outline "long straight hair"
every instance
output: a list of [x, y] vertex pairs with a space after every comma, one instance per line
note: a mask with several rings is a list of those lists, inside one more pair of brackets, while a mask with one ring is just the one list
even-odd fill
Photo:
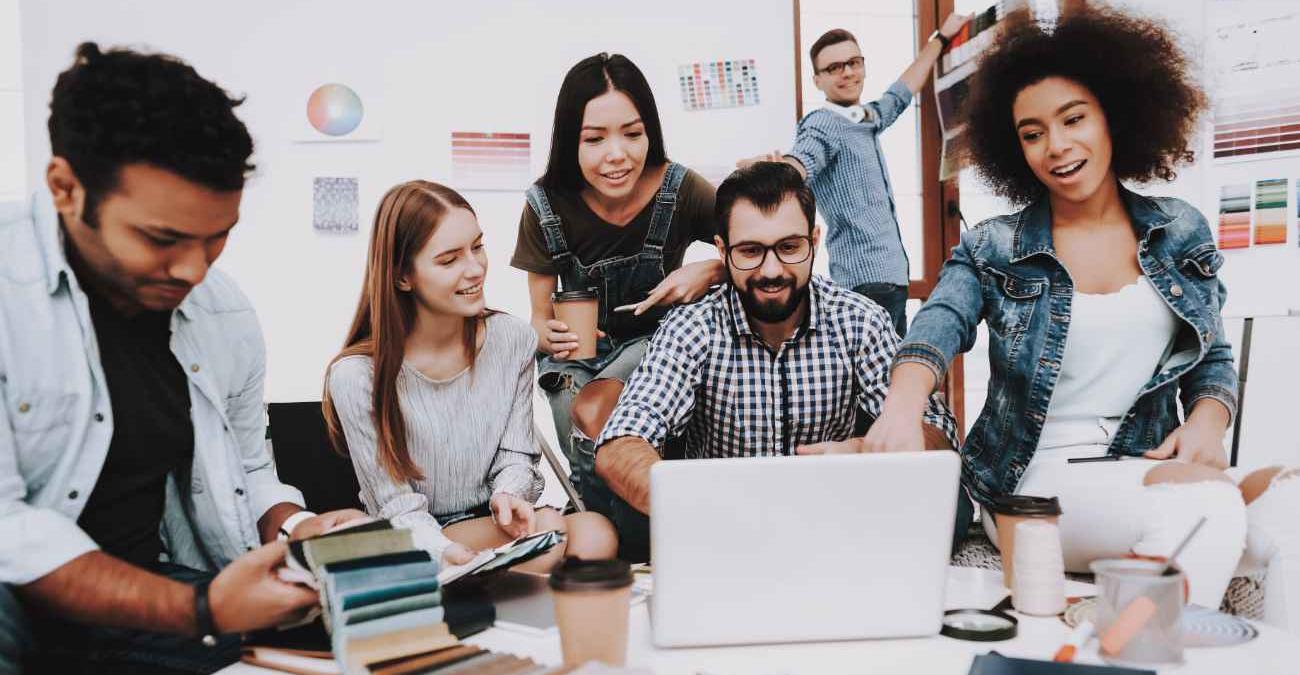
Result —
[[545, 189], [576, 193], [586, 185], [578, 161], [578, 145], [586, 106], [591, 100], [611, 91], [621, 91], [631, 99], [644, 125], [649, 146], [645, 162], [645, 167], [659, 167], [667, 161], [660, 119], [652, 90], [641, 70], [623, 55], [602, 53], [581, 60], [572, 67], [563, 80], [557, 98], [547, 167], [539, 182]]
[[[330, 363], [330, 369], [342, 358], [355, 355], [369, 356], [373, 364], [372, 407], [379, 463], [397, 483], [420, 479], [424, 476], [408, 452], [404, 421], [398, 399], [396, 382], [404, 359], [405, 342], [415, 324], [416, 308], [413, 293], [398, 290], [398, 281], [411, 272], [413, 261], [450, 209], [459, 208], [474, 213], [473, 208], [460, 194], [448, 187], [428, 181], [416, 180], [396, 185], [384, 195], [377, 210], [371, 235], [366, 272], [359, 302], [342, 350]], [[346, 455], [347, 450], [338, 415], [329, 392], [327, 369], [322, 405], [330, 441], [336, 451]], [[477, 332], [487, 313], [479, 316], [464, 318], [463, 345], [467, 359], [472, 366], [477, 349]]]

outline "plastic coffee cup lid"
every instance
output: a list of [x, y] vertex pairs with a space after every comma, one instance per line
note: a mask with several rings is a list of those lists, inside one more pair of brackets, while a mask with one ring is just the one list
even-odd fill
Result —
[[1016, 516], [1060, 516], [1062, 511], [1057, 497], [1040, 497], [1028, 495], [1003, 495], [992, 498], [991, 508], [996, 514]]
[[585, 560], [569, 557], [564, 560], [552, 570], [549, 581], [550, 588], [557, 591], [594, 591], [619, 589], [632, 585], [633, 577], [629, 564], [620, 560]]
[[599, 297], [596, 288], [589, 288], [587, 289], [563, 291], [552, 293], [552, 302], [560, 302], [595, 299]]

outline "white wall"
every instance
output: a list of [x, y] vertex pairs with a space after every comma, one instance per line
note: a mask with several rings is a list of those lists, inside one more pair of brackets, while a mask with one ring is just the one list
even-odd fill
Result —
[[[206, 76], [248, 99], [238, 112], [255, 137], [258, 171], [246, 188], [241, 221], [219, 265], [236, 276], [259, 310], [268, 346], [267, 397], [273, 401], [318, 399], [324, 367], [340, 345], [358, 295], [370, 220], [380, 195], [395, 182], [418, 177], [450, 183], [449, 131], [530, 131], [534, 176], [543, 169], [556, 95], [563, 73], [580, 58], [603, 50], [623, 52], [642, 68], [655, 91], [670, 157], [710, 173], [787, 139], [794, 119], [792, 14], [788, 0], [712, 3], [669, 0], [648, 5], [617, 5], [589, 0], [537, 3], [500, 0], [454, 4], [407, 1], [362, 6], [342, 1], [175, 3], [163, 0], [107, 2], [56, 0], [23, 3], [29, 175], [36, 176], [48, 156], [48, 143], [39, 111], [58, 72], [69, 65], [75, 43], [85, 39], [142, 46], [181, 55]], [[491, 261], [487, 290], [490, 305], [520, 316], [529, 315], [524, 274], [508, 266], [523, 205], [522, 192], [466, 192], [479, 215]], [[705, 112], [684, 112], [677, 86], [678, 63], [730, 58], [757, 58], [761, 106]], [[371, 143], [295, 143], [309, 91], [330, 80], [357, 85], [383, 140]], [[360, 180], [361, 233], [319, 236], [311, 228], [312, 176], [357, 176]]]
[[[1300, 463], [1300, 447], [1288, 425], [1294, 382], [1300, 380], [1300, 364], [1294, 357], [1293, 345], [1300, 344], [1300, 318], [1285, 317], [1288, 308], [1300, 307], [1300, 252], [1296, 240], [1294, 195], [1289, 193], [1288, 221], [1289, 243], [1269, 248], [1225, 252], [1226, 263], [1220, 274], [1229, 290], [1224, 329], [1235, 344], [1241, 339], [1243, 316], [1260, 316], [1255, 325], [1247, 399], [1242, 424], [1241, 465], [1260, 466], [1279, 462]], [[1212, 161], [1208, 117], [1203, 127], [1197, 162], [1183, 169], [1172, 183], [1137, 186], [1145, 194], [1179, 197], [1198, 207], [1217, 232], [1218, 184], [1276, 177], [1300, 178], [1300, 157], [1222, 165]], [[1142, 14], [1165, 19], [1179, 34], [1183, 46], [1200, 65], [1206, 62], [1207, 5], [1211, 0], [1190, 3], [1183, 0], [1130, 0], [1116, 3]], [[987, 332], [981, 324], [979, 341], [965, 358], [967, 427], [974, 423], [988, 393]], [[963, 171], [960, 182], [961, 208], [971, 227], [985, 218], [1013, 210], [977, 181], [971, 171]], [[987, 0], [958, 0], [957, 9], [966, 12], [983, 10], [990, 4]], [[1219, 87], [1205, 72], [1201, 76], [1212, 99]]]
[[26, 194], [24, 132], [23, 117], [24, 113], [21, 68], [21, 44], [18, 0], [0, 0], [0, 202], [22, 200]]

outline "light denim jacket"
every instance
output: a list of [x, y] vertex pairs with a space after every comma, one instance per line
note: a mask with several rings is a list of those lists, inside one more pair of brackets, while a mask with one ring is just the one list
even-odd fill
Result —
[[[962, 449], [963, 480], [977, 500], [987, 504], [991, 496], [1013, 492], [1036, 449], [1065, 350], [1074, 290], [1070, 276], [1054, 252], [1049, 201], [1044, 196], [1018, 213], [993, 218], [964, 233], [942, 270], [936, 289], [915, 318], [894, 363], [921, 362], [941, 377], [954, 355], [972, 348], [980, 320], [989, 325], [991, 374], [986, 402]], [[1236, 416], [1237, 378], [1230, 344], [1224, 336], [1220, 312], [1227, 293], [1217, 274], [1223, 262], [1205, 218], [1185, 201], [1169, 198], [1147, 198], [1121, 188], [1121, 196], [1138, 238], [1138, 265], [1179, 320], [1173, 350], [1143, 387], [1134, 406], [1126, 414], [1108, 449], [1109, 454], [1138, 455], [1159, 445], [1179, 425], [1178, 398], [1186, 411], [1202, 398], [1218, 399]]]
[[[64, 256], [61, 228], [48, 196], [0, 213], [0, 584], [25, 584], [98, 547], [75, 523], [95, 486], [108, 453], [114, 422], [86, 297]], [[261, 543], [256, 521], [272, 506], [280, 502], [303, 503], [300, 491], [279, 482], [264, 439], [265, 417], [263, 401], [264, 345], [253, 307], [228, 277], [211, 269], [204, 282], [195, 288], [173, 314], [171, 348], [188, 379], [195, 439], [193, 464], [188, 476], [169, 476], [162, 536], [170, 561], [198, 569], [217, 569]]]

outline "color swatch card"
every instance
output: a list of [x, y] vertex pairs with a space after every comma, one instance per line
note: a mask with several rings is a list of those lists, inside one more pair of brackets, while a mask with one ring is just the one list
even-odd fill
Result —
[[1282, 179], [1259, 180], [1255, 184], [1255, 207], [1253, 219], [1254, 227], [1254, 242], [1255, 246], [1273, 244], [1285, 244], [1287, 236], [1286, 219], [1287, 191], [1287, 179]]
[[464, 131], [451, 131], [451, 160], [453, 185], [461, 190], [514, 191], [525, 189], [531, 182], [531, 142], [529, 133]]
[[1251, 229], [1250, 213], [1251, 207], [1250, 184], [1235, 184], [1221, 186], [1218, 226], [1218, 246], [1221, 250], [1246, 248], [1250, 246]]
[[754, 58], [753, 59], [701, 62], [680, 65], [678, 69], [679, 89], [684, 108], [689, 111], [696, 111], [759, 105], [760, 100], [758, 77]]
[[951, 72], [974, 59], [991, 44], [997, 32], [991, 30], [1005, 14], [1005, 7], [999, 3], [987, 8], [983, 11], [975, 14], [971, 18], [951, 40], [937, 63], [937, 74], [941, 76]]

